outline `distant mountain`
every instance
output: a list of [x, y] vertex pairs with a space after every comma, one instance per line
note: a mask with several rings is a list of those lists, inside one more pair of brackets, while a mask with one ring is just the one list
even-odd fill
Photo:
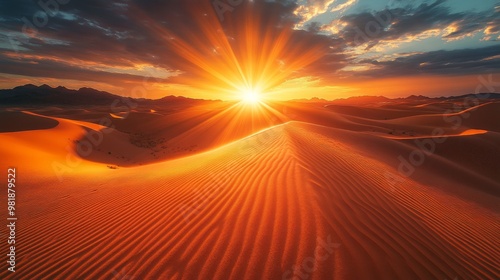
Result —
[[[0, 105], [34, 106], [67, 105], [71, 106], [86, 105], [109, 105], [118, 99], [123, 101], [123, 98], [134, 100], [134, 102], [144, 105], [176, 105], [187, 106], [195, 104], [215, 102], [211, 100], [194, 99], [180, 96], [166, 96], [160, 99], [135, 99], [112, 94], [107, 92], [85, 87], [77, 90], [68, 89], [61, 86], [53, 88], [47, 85], [37, 86], [30, 84], [10, 89], [0, 90]], [[460, 100], [468, 98], [477, 98], [500, 99], [500, 93], [482, 93], [478, 94], [469, 94], [460, 96], [440, 97], [432, 98], [420, 95], [412, 95], [408, 97], [391, 99], [383, 96], [362, 96], [352, 97], [330, 101], [318, 98], [306, 99], [296, 99], [291, 101], [295, 102], [322, 103], [326, 103], [341, 105], [355, 105], [381, 103], [397, 101], [398, 102], [427, 101], [431, 100], [442, 101], [447, 101]]]
[[355, 97], [351, 97], [344, 99], [338, 99], [333, 101], [333, 103], [338, 104], [347, 105], [360, 104], [375, 103], [388, 102], [392, 100], [388, 98], [383, 96], [357, 96]]
[[425, 96], [421, 95], [415, 96], [417, 95], [412, 95], [410, 96], [409, 96], [405, 98], [399, 98], [400, 100], [415, 101], [428, 100], [432, 98]]
[[156, 104], [165, 104], [188, 103], [197, 103], [208, 102], [221, 101], [219, 100], [212, 100], [194, 99], [190, 98], [181, 96], [177, 96], [169, 95], [171, 96], [166, 96], [160, 99], [154, 100], [149, 100], [152, 102]]
[[462, 99], [469, 98], [488, 99], [500, 99], [500, 93], [479, 93], [477, 94], [469, 94], [458, 96], [440, 97], [440, 98], [449, 100]]
[[320, 98], [314, 97], [310, 99], [303, 98], [301, 99], [296, 99], [290, 100], [288, 101], [294, 102], [311, 103], [323, 102], [327, 102], [327, 100]]
[[[16, 105], [31, 106], [42, 105], [46, 106], [51, 105], [69, 105], [73, 106], [82, 105], [111, 105], [116, 99], [123, 100], [123, 98], [132, 99], [128, 97], [124, 97], [103, 91], [99, 91], [91, 88], [81, 88], [77, 90], [68, 89], [61, 86], [54, 88], [47, 85], [37, 86], [30, 84], [19, 86], [12, 89], [8, 89], [0, 90], [0, 105]], [[150, 105], [155, 104], [189, 103], [199, 101], [199, 100], [182, 97], [168, 96], [161, 99], [154, 100], [148, 99], [133, 99], [137, 103]]]
[[89, 88], [82, 88], [78, 90], [71, 90], [61, 86], [54, 88], [47, 85], [37, 86], [30, 84], [19, 86], [12, 89], [0, 90], [0, 104], [5, 105], [99, 105], [110, 104], [116, 99], [121, 97], [110, 93]]
[[381, 96], [361, 96], [351, 97], [344, 99], [339, 99], [331, 101], [332, 104], [343, 105], [353, 105], [372, 104], [390, 102], [404, 102], [427, 101], [432, 101], [430, 100], [439, 101], [446, 101], [463, 100], [467, 98], [474, 99], [474, 98], [483, 99], [485, 98], [490, 99], [500, 99], [500, 93], [480, 93], [478, 94], [470, 94], [458, 96], [440, 97], [430, 97], [419, 95], [412, 95], [407, 97], [401, 98], [393, 98], [393, 99]]

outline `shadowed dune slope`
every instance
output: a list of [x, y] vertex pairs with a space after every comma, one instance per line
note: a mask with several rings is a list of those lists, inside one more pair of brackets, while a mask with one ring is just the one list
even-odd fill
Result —
[[421, 108], [403, 108], [402, 109], [400, 105], [398, 109], [379, 107], [361, 107], [357, 106], [335, 105], [327, 105], [326, 108], [335, 112], [348, 115], [351, 115], [364, 118], [383, 120], [392, 119], [410, 116], [426, 114], [432, 113], [435, 111], [428, 110], [424, 110]]
[[[7, 273], [4, 262], [0, 275], [1, 279], [112, 279], [118, 277], [129, 279], [428, 279], [498, 279], [500, 233], [499, 210], [448, 194], [430, 185], [421, 184], [406, 178], [400, 178], [404, 183], [394, 188], [383, 175], [388, 171], [398, 174], [394, 168], [378, 160], [362, 156], [349, 144], [330, 137], [320, 127], [288, 122], [208, 152], [180, 159], [139, 167], [96, 172], [89, 170], [69, 177], [55, 187], [52, 181], [20, 176], [18, 191], [30, 194], [19, 197], [18, 254], [20, 270], [14, 275]], [[499, 198], [485, 193], [482, 198], [490, 205]]]
[[40, 116], [33, 115], [29, 113], [25, 112], [11, 111], [4, 111], [0, 110], [0, 129], [0, 133], [11, 132], [27, 131], [34, 130], [40, 130], [53, 128], [57, 126], [58, 122], [53, 119]]
[[399, 125], [409, 127], [413, 126], [418, 127], [424, 127], [431, 131], [436, 127], [441, 128], [450, 133], [459, 133], [469, 128], [500, 132], [500, 122], [498, 122], [496, 117], [500, 111], [500, 103], [486, 103], [471, 108], [458, 113], [425, 115], [406, 117], [387, 121], [386, 123], [389, 124]]

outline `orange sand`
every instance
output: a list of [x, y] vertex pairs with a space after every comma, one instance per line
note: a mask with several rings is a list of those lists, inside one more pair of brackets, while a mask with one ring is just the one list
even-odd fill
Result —
[[[151, 139], [165, 138], [164, 143], [188, 146], [199, 145], [199, 149], [176, 154], [151, 154], [149, 148], [131, 144], [128, 134], [116, 131], [106, 134], [91, 156], [82, 158], [59, 179], [51, 169], [54, 162], [68, 165], [66, 160], [78, 158], [75, 141], [83, 141], [89, 131], [102, 132], [106, 127], [86, 122], [31, 114], [30, 130], [0, 133], [1, 171], [11, 165], [17, 168], [18, 222], [17, 273], [7, 272], [5, 261], [0, 271], [0, 279], [498, 279], [500, 263], [500, 178], [498, 174], [500, 139], [498, 103], [480, 105], [457, 129], [443, 122], [441, 113], [419, 113], [419, 107], [413, 106], [414, 113], [394, 113], [394, 109], [343, 108], [339, 113], [333, 107], [295, 103], [278, 103], [253, 113], [254, 118], [248, 117], [250, 108], [229, 107], [203, 113], [188, 111], [171, 114], [130, 114], [129, 118], [112, 120], [130, 123], [130, 130], [149, 129]], [[406, 157], [417, 148], [416, 139], [433, 140], [432, 129], [441, 126], [445, 138], [409, 178], [398, 173], [398, 156]], [[164, 121], [140, 122], [141, 117]], [[46, 120], [57, 121], [57, 126], [49, 127]], [[2, 191], [0, 199], [6, 202], [6, 194]]]

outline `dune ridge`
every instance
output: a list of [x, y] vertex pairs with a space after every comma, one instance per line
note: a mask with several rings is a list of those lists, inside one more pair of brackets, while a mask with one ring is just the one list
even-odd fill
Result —
[[[41, 193], [49, 199], [42, 201], [20, 200], [19, 248], [18, 253], [23, 268], [16, 272], [16, 279], [112, 279], [117, 276], [135, 279], [289, 279], [295, 278], [322, 279], [450, 279], [457, 277], [467, 279], [494, 279], [498, 277], [498, 245], [500, 240], [498, 212], [450, 195], [436, 188], [403, 178], [404, 183], [393, 187], [384, 176], [385, 171], [396, 172], [393, 167], [355, 152], [354, 147], [318, 132], [321, 128], [298, 122], [288, 122], [202, 154], [140, 167], [111, 170], [102, 169], [98, 177], [89, 177], [94, 171], [75, 173], [57, 187], [45, 188], [53, 182], [49, 179], [28, 182], [26, 178], [20, 177], [19, 191], [31, 190], [33, 195]], [[325, 242], [331, 245], [322, 252], [326, 259], [315, 258], [315, 251]], [[3, 270], [0, 278], [14, 279]], [[308, 260], [312, 258], [314, 266], [308, 269]]]

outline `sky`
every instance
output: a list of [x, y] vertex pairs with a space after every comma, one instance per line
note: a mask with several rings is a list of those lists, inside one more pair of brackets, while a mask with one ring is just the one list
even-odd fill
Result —
[[500, 83], [500, 2], [496, 0], [293, 0], [123, 0], [115, 1], [93, 0], [82, 1], [70, 0], [0, 0], [0, 88], [10, 88], [25, 84], [60, 86], [71, 88], [90, 87], [126, 96], [156, 99], [169, 95], [208, 99], [239, 99], [246, 92], [256, 92], [269, 99], [324, 98], [333, 99], [364, 95], [382, 95], [390, 97], [402, 97], [411, 95], [446, 96], [473, 93], [484, 79]]

